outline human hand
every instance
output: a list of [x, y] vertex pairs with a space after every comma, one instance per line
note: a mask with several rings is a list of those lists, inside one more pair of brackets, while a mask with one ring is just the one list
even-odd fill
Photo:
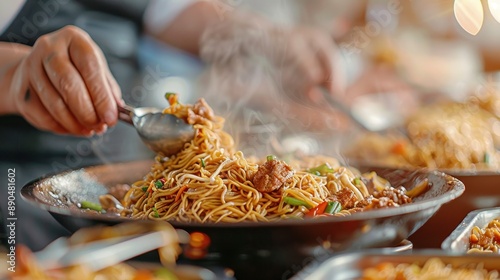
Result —
[[332, 94], [339, 94], [344, 92], [344, 81], [343, 72], [340, 66], [340, 59], [338, 51], [332, 38], [327, 33], [317, 29], [301, 27], [297, 27], [287, 31], [281, 44], [281, 48], [276, 55], [278, 82], [284, 93], [300, 103], [304, 102], [304, 97], [311, 101], [320, 102], [323, 98], [323, 92], [317, 87], [324, 87]]
[[200, 55], [202, 59], [217, 69], [230, 68], [229, 71], [218, 71], [230, 73], [232, 80], [252, 80], [247, 75], [252, 72], [255, 77], [265, 72], [273, 81], [275, 85], [283, 96], [289, 97], [293, 100], [302, 104], [309, 99], [315, 100], [322, 95], [319, 86], [326, 87], [332, 94], [343, 91], [343, 77], [339, 62], [339, 55], [333, 40], [329, 34], [318, 29], [302, 27], [285, 27], [276, 25], [265, 19], [252, 14], [239, 13], [235, 12], [224, 21], [207, 28], [200, 41]]
[[112, 76], [110, 72], [103, 54], [87, 33], [74, 26], [68, 26], [57, 31], [40, 37], [32, 48], [28, 55], [24, 57], [17, 67], [14, 74], [14, 82], [16, 88], [13, 99], [15, 110], [34, 126], [40, 129], [63, 134], [70, 134], [80, 136], [89, 136], [95, 133], [101, 133], [117, 122], [117, 104], [122, 103], [120, 88]]

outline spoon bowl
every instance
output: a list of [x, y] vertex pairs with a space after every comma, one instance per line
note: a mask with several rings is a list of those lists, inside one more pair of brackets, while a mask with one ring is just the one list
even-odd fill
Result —
[[183, 147], [185, 143], [193, 139], [194, 133], [193, 127], [177, 117], [170, 114], [163, 114], [161, 109], [152, 107], [144, 107], [136, 108], [126, 105], [119, 107], [119, 119], [133, 125], [142, 140], [148, 148], [157, 153], [161, 153], [165, 156], [170, 156], [179, 152]]

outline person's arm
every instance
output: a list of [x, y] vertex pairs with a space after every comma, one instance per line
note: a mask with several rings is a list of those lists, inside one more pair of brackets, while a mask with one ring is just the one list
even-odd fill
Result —
[[218, 12], [216, 3], [209, 1], [195, 1], [185, 8], [165, 25], [161, 27], [151, 26], [151, 24], [145, 24], [145, 32], [155, 37], [161, 41], [167, 44], [185, 51], [196, 55], [199, 54], [201, 37], [205, 30], [217, 23], [221, 22], [224, 18], [220, 12]]
[[210, 63], [219, 63], [229, 57], [236, 58], [242, 56], [255, 55], [267, 58], [268, 62], [274, 67], [278, 79], [285, 94], [301, 99], [305, 96], [315, 99], [321, 95], [316, 87], [324, 86], [332, 92], [338, 92], [343, 91], [342, 75], [338, 67], [337, 49], [332, 38], [326, 32], [309, 28], [279, 26], [264, 18], [252, 13], [240, 11], [236, 9], [226, 9], [220, 1], [195, 1], [185, 8], [161, 28], [151, 28], [145, 23], [146, 32], [160, 40], [170, 45], [191, 53], [202, 56], [203, 61]]
[[0, 99], [0, 114], [19, 114], [34, 126], [40, 129], [64, 134], [81, 135], [90, 135], [95, 132], [103, 132], [107, 126], [114, 125], [117, 120], [117, 103], [122, 103], [120, 89], [111, 74], [101, 51], [84, 31], [73, 26], [69, 26], [54, 32], [43, 36], [38, 39], [33, 47], [27, 47], [11, 43], [1, 43], [0, 48]]

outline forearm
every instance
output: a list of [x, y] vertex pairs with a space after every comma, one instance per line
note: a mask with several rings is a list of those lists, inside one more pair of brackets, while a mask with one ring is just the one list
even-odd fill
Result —
[[206, 28], [225, 19], [223, 15], [224, 11], [217, 1], [198, 1], [185, 9], [172, 21], [166, 26], [158, 31], [153, 31], [146, 28], [146, 32], [152, 35], [158, 39], [170, 45], [196, 55], [199, 53], [199, 45], [201, 37]]
[[0, 115], [7, 114], [13, 114], [18, 113], [15, 106], [14, 100], [14, 96], [27, 88], [24, 84], [16, 74], [16, 70], [24, 57], [28, 55], [31, 49], [31, 47], [14, 43], [8, 43], [0, 42], [0, 94], [1, 98], [0, 107]]

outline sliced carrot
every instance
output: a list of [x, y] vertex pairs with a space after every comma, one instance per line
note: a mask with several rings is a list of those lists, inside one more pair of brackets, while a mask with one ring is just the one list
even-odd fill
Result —
[[405, 143], [402, 141], [397, 141], [393, 146], [391, 150], [391, 152], [395, 154], [402, 155], [405, 153], [406, 147]]
[[150, 280], [154, 279], [154, 275], [150, 272], [146, 270], [138, 270], [135, 274], [133, 278], [133, 280]]
[[183, 185], [179, 190], [176, 195], [174, 203], [175, 202], [177, 202], [181, 197], [182, 193], [186, 191], [188, 187], [188, 185]]

